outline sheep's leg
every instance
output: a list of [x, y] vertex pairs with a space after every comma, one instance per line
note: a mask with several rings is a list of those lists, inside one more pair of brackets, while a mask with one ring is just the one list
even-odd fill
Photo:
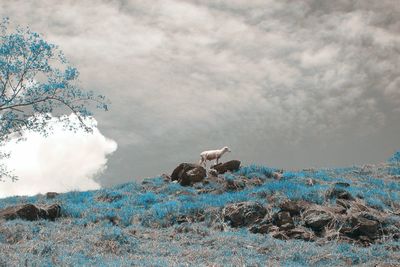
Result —
[[206, 164], [206, 160], [202, 155], [199, 163], [200, 166], [204, 166], [205, 168]]

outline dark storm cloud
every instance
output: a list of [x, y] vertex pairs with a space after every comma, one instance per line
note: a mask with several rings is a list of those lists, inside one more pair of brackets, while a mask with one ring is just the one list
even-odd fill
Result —
[[400, 7], [397, 1], [230, 1], [43, 1], [10, 1], [1, 4], [0, 15], [10, 17], [13, 23], [29, 26], [60, 46], [72, 63], [80, 69], [82, 86], [105, 93], [113, 103], [111, 111], [105, 114], [97, 114], [99, 127], [106, 136], [115, 139], [119, 145], [118, 151], [110, 158], [109, 168], [102, 178], [104, 185], [169, 171], [179, 162], [196, 160], [200, 150], [230, 145], [233, 151], [232, 157], [241, 158], [246, 164], [254, 162], [283, 167], [302, 167], [318, 165], [344, 165], [382, 160], [400, 146], [400, 64]]

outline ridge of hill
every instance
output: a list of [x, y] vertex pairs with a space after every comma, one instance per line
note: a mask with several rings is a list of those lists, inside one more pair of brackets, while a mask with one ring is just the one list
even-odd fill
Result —
[[[260, 266], [270, 265], [297, 266], [317, 266], [362, 265], [375, 266], [381, 264], [400, 265], [400, 150], [386, 162], [380, 164], [327, 169], [281, 170], [257, 165], [244, 166], [235, 171], [222, 173], [209, 172], [207, 178], [196, 183], [185, 186], [171, 180], [170, 175], [165, 175], [94, 191], [42, 194], [31, 197], [11, 197], [0, 200], [0, 266], [50, 266], [54, 265], [117, 266], [139, 265], [144, 266], [208, 265], [219, 266], [231, 265]], [[34, 219], [28, 220], [22, 215], [35, 212]]]

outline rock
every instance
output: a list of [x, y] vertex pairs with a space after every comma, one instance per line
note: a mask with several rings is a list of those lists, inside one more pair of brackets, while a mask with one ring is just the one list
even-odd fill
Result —
[[289, 238], [284, 232], [280, 231], [273, 231], [275, 232], [271, 232], [272, 237], [277, 238], [275, 239], [288, 240]]
[[111, 203], [119, 200], [122, 199], [123, 196], [118, 194], [105, 194], [103, 195], [97, 196], [96, 199], [97, 201], [102, 202], [106, 202]]
[[357, 235], [357, 234], [361, 236], [363, 235], [368, 237], [372, 239], [376, 239], [378, 230], [379, 222], [370, 218], [365, 218], [368, 217], [364, 214], [360, 214], [353, 216], [351, 219], [351, 223], [353, 227], [353, 233]]
[[350, 202], [342, 199], [336, 199], [336, 204], [339, 206], [341, 206], [347, 210], [348, 209], [350, 209], [351, 205], [351, 203], [348, 203]]
[[316, 180], [312, 179], [313, 178], [308, 178], [306, 184], [306, 185], [311, 186], [313, 186], [317, 183]]
[[206, 170], [201, 166], [197, 164], [183, 163], [182, 163], [177, 167], [176, 167], [171, 175], [171, 180], [174, 181], [178, 181], [182, 186], [186, 186], [191, 185], [198, 182], [202, 182], [206, 176]]
[[293, 219], [291, 217], [289, 212], [285, 211], [281, 211], [277, 213], [275, 213], [272, 217], [272, 222], [279, 227], [284, 226], [282, 225], [289, 224], [294, 225]]
[[232, 172], [235, 171], [239, 170], [241, 162], [238, 160], [232, 160], [224, 163], [220, 163], [211, 167], [211, 169], [217, 170], [216, 171], [220, 174], [222, 174], [228, 171]]
[[265, 234], [270, 232], [273, 226], [273, 225], [270, 219], [266, 219], [264, 218], [259, 222], [250, 227], [249, 230], [250, 232], [255, 233]]
[[314, 230], [319, 231], [333, 220], [333, 216], [330, 212], [326, 210], [322, 206], [318, 206], [316, 207], [312, 207], [306, 210], [303, 214], [303, 219], [306, 225]]
[[281, 225], [279, 228], [280, 230], [285, 231], [295, 228], [295, 227], [293, 223], [288, 223]]
[[329, 211], [333, 213], [340, 214], [345, 214], [347, 210], [346, 208], [340, 205], [335, 205], [337, 206], [329, 207]]
[[218, 177], [218, 173], [217, 170], [213, 169], [210, 169], [208, 173], [209, 175], [208, 176], [214, 177]]
[[267, 214], [267, 210], [264, 206], [259, 203], [255, 202], [241, 202], [239, 203], [235, 203], [227, 205], [223, 210], [223, 216], [225, 221], [229, 222], [232, 227], [238, 227], [247, 226], [252, 224], [258, 220], [262, 220], [265, 216]]
[[289, 230], [286, 233], [287, 236], [292, 239], [299, 239], [307, 241], [314, 241], [316, 238], [315, 233], [303, 227], [296, 227], [296, 228]]
[[7, 220], [11, 220], [19, 218], [31, 221], [40, 219], [39, 218], [39, 210], [35, 205], [29, 204], [25, 204], [23, 205], [15, 206], [4, 209], [5, 210], [0, 211], [0, 218], [3, 218]]
[[57, 192], [47, 192], [46, 194], [46, 198], [49, 199], [53, 199], [60, 194], [56, 193]]
[[246, 187], [254, 187], [262, 185], [264, 183], [263, 180], [257, 177], [255, 177], [251, 179], [249, 179], [243, 176], [240, 176], [243, 182], [244, 181], [246, 185]]
[[281, 210], [281, 211], [285, 211], [290, 213], [291, 216], [299, 215], [301, 211], [302, 211], [312, 204], [309, 204], [311, 203], [301, 200], [297, 201], [288, 200], [281, 202], [279, 206]]
[[400, 235], [400, 229], [394, 225], [387, 225], [382, 229], [382, 233], [387, 236], [391, 236], [394, 239], [398, 239]]
[[335, 185], [335, 187], [350, 187], [350, 184], [345, 182], [336, 182]]
[[353, 200], [354, 200], [354, 198], [349, 192], [342, 188], [338, 187], [335, 187], [330, 189], [325, 193], [326, 198], [330, 199], [334, 198], [338, 199]]
[[44, 209], [43, 208], [39, 208], [32, 204], [23, 204], [25, 205], [20, 205], [6, 208], [0, 212], [0, 219], [12, 220], [18, 218], [31, 221], [42, 219], [48, 219], [53, 220], [60, 217], [61, 207], [56, 204], [50, 206]]
[[283, 176], [283, 174], [278, 172], [273, 172], [272, 175], [273, 178], [277, 180], [280, 180]]
[[53, 221], [61, 216], [61, 208], [58, 204], [54, 204], [49, 206], [45, 209], [44, 210], [46, 211], [46, 215], [42, 218], [47, 219], [48, 219]]
[[225, 189], [227, 191], [237, 191], [241, 190], [245, 188], [246, 184], [243, 180], [239, 179], [228, 179], [226, 180]]

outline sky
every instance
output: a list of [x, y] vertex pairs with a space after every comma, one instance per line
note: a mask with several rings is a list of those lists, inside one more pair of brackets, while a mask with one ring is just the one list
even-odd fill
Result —
[[[185, 0], [86, 1], [16, 0], [0, 2], [0, 17], [8, 16], [13, 25], [27, 26], [43, 35], [45, 39], [58, 45], [72, 64], [79, 68], [81, 88], [94, 90], [107, 96], [112, 103], [109, 112], [96, 112], [95, 117], [104, 148], [99, 154], [104, 160], [96, 177], [96, 184], [107, 186], [171, 172], [180, 162], [197, 162], [201, 151], [229, 146], [232, 152], [223, 159], [240, 159], [244, 165], [252, 163], [287, 169], [314, 167], [331, 167], [382, 162], [400, 148], [400, 19], [400, 6], [397, 0], [329, 1], [307, 0], [302, 1], [268, 0]], [[66, 145], [64, 149], [75, 149], [76, 154], [95, 153], [77, 149]], [[114, 149], [107, 148], [105, 140], [115, 143]]]

